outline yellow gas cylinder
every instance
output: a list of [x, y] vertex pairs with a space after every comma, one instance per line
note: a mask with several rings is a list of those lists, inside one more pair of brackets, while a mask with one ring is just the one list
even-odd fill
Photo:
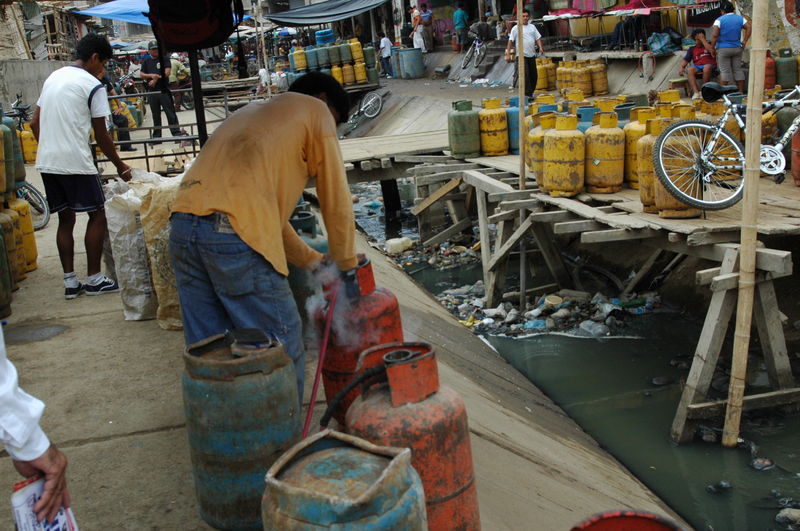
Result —
[[342, 74], [344, 85], [351, 85], [355, 83], [354, 67], [350, 64], [342, 64]]
[[586, 142], [585, 157], [585, 178], [587, 191], [594, 193], [613, 193], [621, 190], [624, 177], [625, 145], [625, 134], [622, 129], [618, 127], [617, 116], [615, 112], [604, 112], [595, 114], [595, 118], [599, 118], [599, 123], [586, 130], [585, 135]]
[[619, 104], [617, 98], [598, 98], [593, 102], [596, 107], [602, 112], [614, 112], [614, 108]]
[[673, 118], [679, 120], [696, 119], [696, 113], [695, 108], [691, 105], [676, 105], [673, 109]]
[[536, 61], [537, 78], [537, 82], [535, 88], [536, 91], [547, 91], [547, 70], [545, 65], [542, 60], [537, 58]]
[[551, 111], [547, 111], [533, 115], [533, 126], [528, 133], [526, 137], [526, 164], [528, 168], [532, 173], [541, 187], [541, 176], [543, 161], [543, 146], [544, 132], [555, 127], [556, 113]]
[[577, 108], [587, 106], [592, 106], [591, 102], [587, 100], [583, 100], [581, 101], [567, 101], [567, 107], [566, 111], [570, 114], [577, 115]]
[[351, 48], [352, 58], [354, 62], [364, 62], [364, 56], [362, 46], [360, 42], [357, 38], [354, 38], [349, 41], [350, 50]]
[[19, 137], [23, 152], [23, 156], [26, 164], [35, 164], [38, 148], [38, 143], [31, 130], [24, 130], [22, 131], [17, 131], [18, 137]]
[[556, 104], [556, 99], [554, 95], [550, 94], [537, 94], [534, 99], [534, 102], [542, 105], [547, 104]]
[[526, 135], [535, 125], [534, 122], [534, 117], [538, 112], [539, 104], [535, 103], [531, 103], [528, 107], [528, 112], [525, 117], [523, 122], [525, 126], [524, 130]]
[[[701, 210], [692, 207], [671, 196], [656, 175], [653, 186], [654, 206], [661, 218], [691, 218], [698, 217], [702, 214]], [[687, 158], [697, 153], [700, 146], [700, 139], [693, 135], [685, 136], [679, 138], [670, 137], [666, 140], [664, 152], [664, 166], [684, 165]], [[690, 193], [693, 189], [691, 179], [684, 182], [683, 190]], [[669, 158], [675, 158], [674, 164]]]
[[343, 76], [342, 69], [339, 65], [333, 65], [331, 68], [331, 73], [332, 77], [338, 81], [340, 85], [344, 85], [344, 80]]
[[542, 175], [542, 181], [545, 188], [550, 195], [556, 197], [571, 197], [581, 192], [584, 186], [585, 138], [583, 133], [577, 129], [578, 116], [566, 115], [561, 115], [556, 118], [555, 129], [547, 130], [544, 135], [543, 148], [544, 161]]
[[22, 232], [24, 254], [26, 265], [25, 272], [31, 272], [37, 268], [38, 251], [35, 238], [32, 218], [30, 210], [30, 204], [23, 199], [15, 197], [8, 202], [9, 207], [19, 214], [20, 224], [20, 228]]
[[596, 59], [591, 64], [590, 69], [593, 92], [596, 95], [604, 95], [609, 93], [608, 81], [607, 66], [602, 59]]
[[547, 90], [551, 91], [556, 89], [557, 76], [556, 73], [556, 66], [550, 58], [546, 58], [547, 62], [545, 63], [547, 76]]
[[672, 116], [672, 109], [673, 103], [662, 102], [655, 104], [656, 113], [657, 117], [670, 119]]
[[499, 98], [483, 98], [483, 108], [479, 113], [481, 151], [484, 156], [498, 156], [507, 155], [509, 147], [507, 116], [506, 110], [501, 107]]
[[626, 138], [625, 147], [625, 181], [631, 189], [638, 189], [639, 185], [637, 158], [637, 152], [636, 148], [638, 140], [645, 135], [647, 121], [656, 117], [656, 113], [654, 107], [638, 107], [631, 110], [631, 121], [625, 126], [624, 130]]
[[530, 103], [529, 103], [526, 116], [526, 119], [532, 115], [537, 113], [540, 105], [541, 104], [534, 102]]
[[580, 90], [586, 95], [591, 95], [593, 90], [591, 72], [589, 67], [585, 62], [581, 62], [581, 64], [575, 68], [573, 76], [573, 85]]
[[2, 212], [6, 215], [10, 217], [13, 227], [15, 256], [14, 258], [16, 266], [16, 275], [15, 280], [18, 282], [25, 279], [27, 275], [26, 271], [27, 267], [24, 251], [24, 242], [20, 222], [19, 214], [14, 210], [10, 208], [4, 208]]
[[306, 57], [304, 49], [301, 47], [296, 47], [294, 53], [293, 51], [293, 56], [295, 68], [296, 71], [306, 71], [307, 67]]
[[575, 77], [576, 63], [575, 61], [568, 61], [566, 64], [564, 76], [564, 82], [565, 86], [562, 92], [576, 88], [574, 84]]
[[654, 194], [654, 180], [656, 179], [653, 161], [653, 147], [665, 124], [669, 121], [661, 118], [654, 118], [647, 121], [645, 135], [640, 138], [637, 142], [637, 168], [640, 197], [643, 207], [644, 213], [656, 213]]
[[658, 92], [658, 103], [673, 103], [680, 102], [681, 99], [679, 90], [675, 89], [670, 89]]
[[354, 66], [354, 71], [356, 83], [366, 83], [367, 79], [366, 66], [364, 62], [356, 62]]
[[567, 61], [562, 61], [557, 65], [556, 70], [556, 87], [558, 91], [563, 92], [567, 88], [568, 84], [566, 79], [567, 73]]
[[14, 227], [12, 218], [4, 212], [0, 210], [0, 230], [2, 230], [2, 236], [4, 240], [8, 262], [11, 274], [12, 291], [18, 289], [19, 268], [18, 253], [16, 246]]

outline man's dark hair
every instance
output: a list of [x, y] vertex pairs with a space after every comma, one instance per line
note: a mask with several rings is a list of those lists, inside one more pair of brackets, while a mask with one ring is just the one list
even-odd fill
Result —
[[530, 10], [526, 8], [527, 9], [523, 9], [523, 13], [528, 14], [530, 17], [531, 15], [531, 14]]
[[720, 5], [720, 9], [722, 13], [732, 13], [734, 10], [733, 4], [727, 0], [723, 0]]
[[383, 32], [378, 32], [377, 35], [377, 36], [382, 39], [387, 35]]
[[349, 96], [338, 81], [331, 76], [320, 72], [311, 72], [299, 78], [290, 85], [289, 91], [308, 95], [312, 96], [316, 96], [320, 93], [326, 93], [328, 105], [332, 106], [339, 113], [339, 123], [345, 123], [349, 117], [350, 105]]
[[424, 10], [425, 9], [427, 9], [427, 4], [425, 3], [421, 3], [420, 6], [420, 8]]
[[464, 6], [463, 2], [457, 2], [456, 7], [463, 10]]
[[704, 30], [700, 28], [697, 28], [693, 30], [691, 34], [691, 38], [694, 40], [698, 34], [703, 34], [705, 37], [705, 30]]
[[112, 58], [113, 52], [111, 45], [105, 37], [95, 34], [88, 34], [79, 40], [76, 47], [76, 57], [82, 61], [88, 61], [94, 53], [98, 54], [100, 60], [104, 61]]

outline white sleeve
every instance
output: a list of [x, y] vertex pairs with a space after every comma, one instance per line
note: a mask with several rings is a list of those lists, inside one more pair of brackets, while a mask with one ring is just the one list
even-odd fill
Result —
[[95, 93], [91, 101], [91, 117], [96, 118], [109, 116], [111, 112], [108, 100], [108, 96], [105, 87], [100, 87]]
[[509, 40], [513, 42], [515, 42], [517, 33], [517, 25], [514, 25], [511, 30], [509, 34]]
[[5, 446], [12, 459], [26, 461], [34, 459], [42, 455], [50, 447], [50, 442], [38, 424], [44, 409], [44, 404], [19, 388], [17, 372], [14, 366], [7, 358], [5, 344], [0, 329], [0, 440]]
[[713, 26], [720, 27], [721, 27], [721, 23], [720, 23], [719, 19], [716, 19], [713, 24]]

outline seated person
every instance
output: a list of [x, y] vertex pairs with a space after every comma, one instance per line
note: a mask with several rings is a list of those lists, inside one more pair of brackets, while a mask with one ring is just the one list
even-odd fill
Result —
[[710, 81], [716, 68], [716, 61], [713, 48], [706, 38], [704, 30], [699, 28], [692, 31], [691, 37], [695, 41], [695, 45], [688, 49], [680, 64], [679, 70], [679, 74], [684, 76], [688, 71], [688, 81], [693, 94], [693, 99], [700, 98], [700, 92], [696, 77], [698, 73], [702, 73], [702, 83], [704, 84]]
[[496, 35], [492, 28], [487, 22], [487, 16], [482, 16], [479, 21], [471, 25], [468, 32], [470, 36], [477, 36], [484, 43], [494, 40]]

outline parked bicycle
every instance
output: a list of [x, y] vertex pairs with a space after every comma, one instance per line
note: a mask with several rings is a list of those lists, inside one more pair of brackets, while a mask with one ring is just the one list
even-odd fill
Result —
[[[680, 201], [696, 208], [707, 210], [719, 210], [732, 206], [742, 199], [744, 187], [744, 172], [745, 157], [742, 143], [725, 127], [732, 116], [740, 131], [745, 132], [746, 105], [732, 103], [728, 96], [738, 90], [736, 86], [725, 86], [715, 83], [706, 83], [701, 90], [704, 101], [713, 102], [723, 98], [726, 110], [716, 123], [693, 119], [680, 121], [667, 127], [656, 140], [653, 151], [653, 161], [657, 177], [671, 195]], [[782, 176], [786, 166], [783, 150], [800, 126], [799, 115], [776, 144], [760, 146], [760, 171], [771, 176]], [[800, 84], [781, 100], [762, 102], [762, 112], [789, 106], [800, 107], [800, 99], [788, 99], [794, 95], [800, 95]]]
[[474, 55], [474, 61], [473, 66], [477, 68], [483, 61], [486, 55], [488, 45], [482, 41], [478, 35], [469, 31], [469, 35], [475, 37], [464, 55], [461, 65], [462, 69], [466, 69]]
[[[27, 201], [31, 207], [31, 214], [34, 230], [39, 230], [43, 228], [48, 224], [50, 217], [50, 210], [44, 195], [30, 183], [26, 181], [16, 184], [16, 196]], [[24, 105], [22, 101], [22, 94], [17, 94], [16, 99], [11, 106], [13, 111], [4, 113], [8, 117], [16, 119], [16, 129], [20, 131], [25, 131], [24, 124], [31, 120], [30, 105]]]
[[340, 135], [340, 139], [344, 138], [359, 126], [362, 121], [362, 116], [371, 119], [376, 117], [382, 111], [383, 95], [375, 91], [366, 93], [359, 103], [357, 111], [349, 116], [348, 121], [344, 124], [343, 129]]

